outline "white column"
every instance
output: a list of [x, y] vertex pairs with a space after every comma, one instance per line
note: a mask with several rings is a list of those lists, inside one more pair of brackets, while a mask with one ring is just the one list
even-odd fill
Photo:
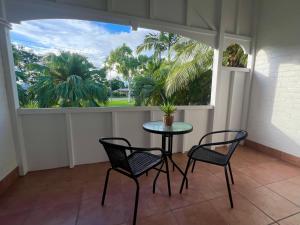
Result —
[[248, 66], [246, 67], [250, 68], [250, 73], [247, 77], [245, 88], [245, 92], [246, 94], [244, 98], [244, 102], [242, 122], [242, 129], [247, 129], [248, 127], [248, 119], [250, 107], [251, 94], [252, 88], [252, 84], [254, 73], [255, 64], [256, 50], [257, 30], [258, 19], [259, 11], [260, 6], [259, 8], [260, 1], [259, 0], [255, 0], [253, 1], [253, 5], [252, 24], [252, 37], [251, 48], [250, 53], [248, 57]]
[[0, 52], [1, 62], [2, 62], [0, 66], [3, 68], [3, 72], [2, 76], [4, 77], [7, 97], [10, 114], [11, 121], [14, 140], [18, 164], [20, 171], [21, 176], [27, 174], [27, 162], [25, 152], [22, 130], [21, 121], [17, 114], [17, 110], [19, 106], [18, 96], [16, 84], [16, 78], [14, 68], [13, 56], [10, 37], [9, 31], [10, 29], [10, 25], [8, 21], [6, 16], [4, 0], [0, 0]]
[[223, 9], [223, 1], [221, 0], [219, 2], [219, 26], [218, 33], [216, 41], [216, 49], [214, 49], [213, 66], [212, 86], [211, 91], [211, 105], [215, 106], [217, 102], [217, 92], [220, 85], [220, 80], [219, 78], [221, 73], [222, 67], [223, 52], [224, 40], [224, 23], [222, 19]]
[[[213, 67], [212, 87], [211, 90], [211, 103], [214, 107], [214, 117], [212, 126], [212, 130], [220, 130], [220, 127], [218, 126], [216, 118], [218, 118], [219, 113], [226, 113], [221, 111], [223, 110], [219, 107], [220, 101], [220, 99], [218, 95], [220, 94], [221, 86], [222, 61], [223, 57], [224, 43], [224, 30], [223, 11], [224, 4], [223, 0], [219, 0], [219, 22], [218, 33], [216, 43], [216, 49], [214, 50]], [[217, 140], [212, 140], [215, 141]]]

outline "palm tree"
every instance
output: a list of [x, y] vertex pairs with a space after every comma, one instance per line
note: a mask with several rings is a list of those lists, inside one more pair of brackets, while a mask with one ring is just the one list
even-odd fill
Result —
[[144, 42], [137, 47], [137, 52], [138, 54], [142, 52], [142, 51], [146, 51], [153, 50], [154, 52], [154, 57], [160, 61], [161, 61], [163, 52], [167, 51], [167, 58], [169, 62], [171, 59], [171, 48], [178, 40], [178, 35], [171, 33], [163, 32], [159, 32], [161, 33], [150, 33], [145, 36], [144, 41]]
[[133, 90], [135, 98], [135, 105], [160, 105], [168, 100], [165, 94], [165, 84], [168, 73], [170, 69], [170, 64], [164, 61], [159, 63], [151, 58], [145, 65], [144, 69], [141, 75], [135, 77], [134, 81]]
[[247, 63], [248, 55], [244, 53], [244, 51], [238, 44], [234, 44], [232, 45], [231, 45], [224, 51], [223, 56], [223, 64], [224, 66], [233, 67], [244, 67], [244, 69], [247, 65]]
[[129, 47], [125, 44], [123, 44], [123, 45], [119, 47], [112, 51], [106, 60], [106, 65], [109, 70], [115, 70], [120, 74], [122, 74], [124, 78], [128, 81], [128, 91], [129, 89], [128, 98], [129, 103], [131, 100], [131, 84], [133, 76], [137, 73], [137, 70], [139, 66], [139, 59], [133, 56], [131, 48]]
[[35, 83], [30, 87], [30, 91], [34, 94], [35, 99], [38, 103], [39, 107], [50, 107], [58, 105], [64, 107], [99, 106], [100, 102], [105, 104], [108, 99], [108, 90], [104, 84], [103, 86], [103, 71], [96, 70], [92, 64], [88, 62], [87, 58], [78, 54], [67, 52], [63, 52], [59, 55], [51, 54], [45, 57], [43, 60], [44, 67], [41, 75], [37, 77]]
[[189, 85], [196, 79], [202, 76], [205, 76], [211, 73], [212, 64], [213, 58], [213, 50], [208, 46], [201, 43], [197, 41], [181, 37], [177, 44], [173, 47], [176, 53], [175, 61], [168, 75], [166, 82], [166, 92], [169, 97], [178, 91], [187, 89]]

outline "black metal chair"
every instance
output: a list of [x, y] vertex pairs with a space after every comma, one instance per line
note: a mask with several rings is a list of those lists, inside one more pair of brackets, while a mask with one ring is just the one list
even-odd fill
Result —
[[[219, 131], [211, 132], [203, 136], [199, 142], [199, 144], [192, 147], [188, 153], [188, 157], [189, 157], [185, 171], [185, 174], [181, 184], [180, 193], [182, 193], [183, 188], [187, 175], [189, 168], [189, 166], [193, 163], [192, 171], [193, 173], [196, 161], [199, 161], [224, 167], [225, 175], [230, 202], [231, 208], [233, 208], [233, 204], [231, 190], [227, 170], [227, 165], [228, 167], [232, 183], [234, 183], [230, 162], [231, 157], [242, 140], [246, 139], [247, 135], [248, 135], [246, 131], [242, 130], [223, 130]], [[219, 142], [203, 144], [202, 145], [202, 141], [206, 138], [211, 137], [215, 134], [235, 134], [235, 138], [231, 140], [227, 141]], [[209, 149], [214, 146], [222, 146], [224, 145], [229, 145], [228, 148], [227, 154], [223, 154], [216, 151]]]
[[[148, 172], [149, 170], [154, 169], [159, 170], [154, 180], [153, 185], [153, 193], [155, 193], [155, 189], [156, 181], [161, 171], [167, 174], [167, 181], [168, 185], [169, 197], [171, 194], [170, 181], [168, 165], [168, 161], [164, 150], [160, 148], [140, 148], [132, 147], [129, 141], [124, 138], [114, 137], [112, 138], [100, 138], [99, 142], [102, 144], [108, 156], [111, 166], [107, 171], [104, 188], [102, 196], [102, 206], [104, 205], [107, 188], [110, 172], [112, 169], [134, 180], [137, 188], [136, 193], [134, 211], [133, 225], [137, 224], [136, 223], [139, 195], [139, 188], [138, 177]], [[161, 153], [160, 155], [152, 154], [151, 151], [158, 151]], [[115, 144], [116, 141], [120, 141], [125, 143], [126, 145]], [[162, 170], [163, 164], [166, 164], [166, 171]], [[156, 168], [159, 164], [160, 168]]]

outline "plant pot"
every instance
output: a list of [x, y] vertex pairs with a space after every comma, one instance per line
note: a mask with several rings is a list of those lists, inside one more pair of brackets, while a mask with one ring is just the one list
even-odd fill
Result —
[[172, 115], [164, 115], [163, 120], [163, 121], [166, 127], [167, 126], [172, 126], [173, 120], [174, 120], [174, 116]]

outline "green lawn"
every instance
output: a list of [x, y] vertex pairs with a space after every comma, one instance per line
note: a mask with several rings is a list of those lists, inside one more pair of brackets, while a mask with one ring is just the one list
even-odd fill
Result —
[[134, 106], [134, 100], [133, 100], [130, 102], [129, 103], [127, 98], [113, 98], [111, 101], [110, 99], [107, 105], [106, 105], [107, 107], [116, 106]]

